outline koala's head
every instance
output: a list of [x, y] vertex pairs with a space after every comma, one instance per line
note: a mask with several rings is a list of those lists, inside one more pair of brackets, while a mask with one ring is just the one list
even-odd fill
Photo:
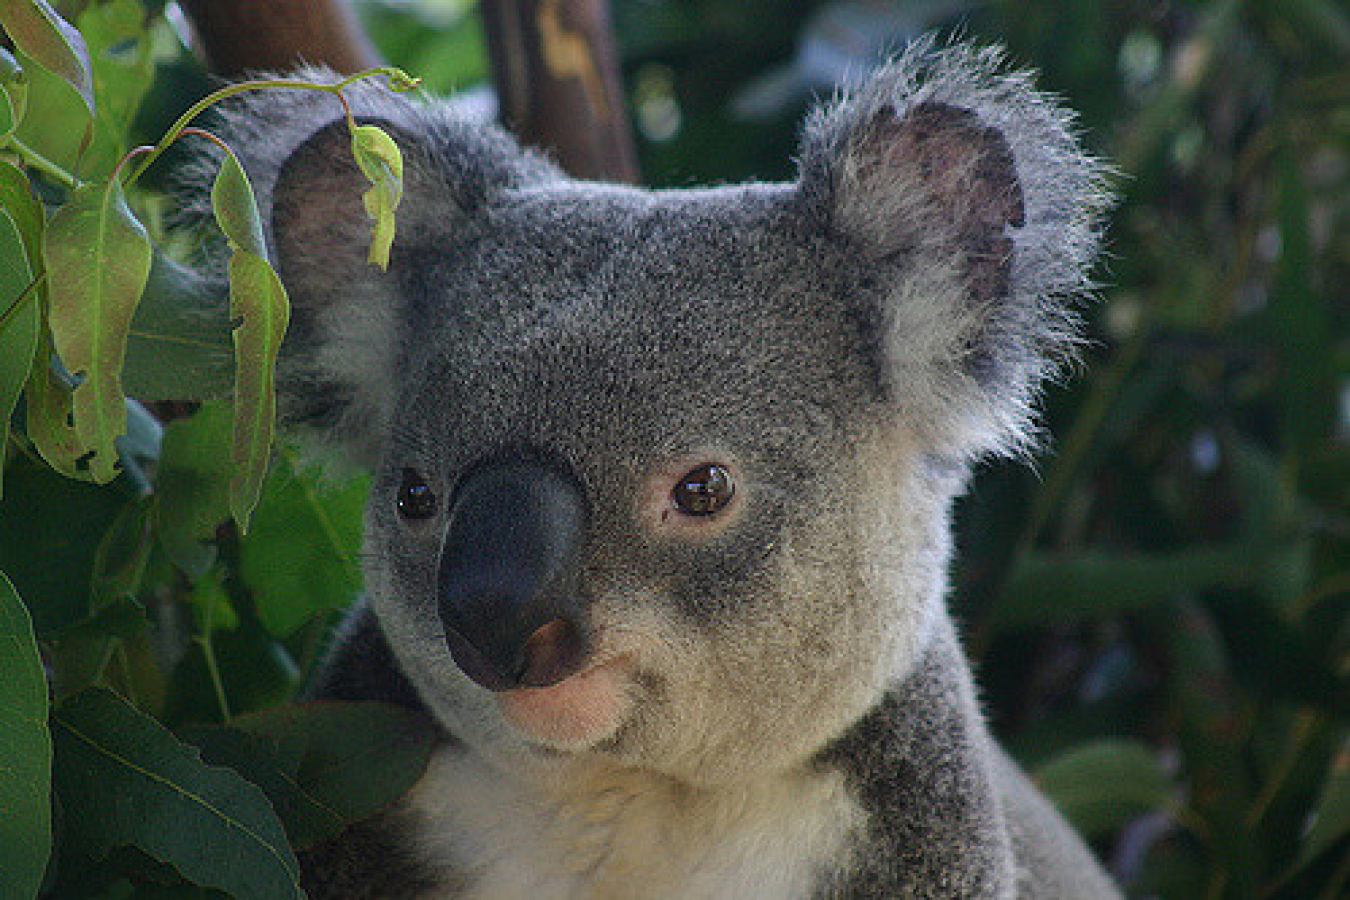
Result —
[[397, 657], [429, 706], [463, 740], [491, 757], [598, 753], [702, 783], [795, 763], [823, 746], [909, 668], [942, 608], [948, 507], [972, 459], [1025, 446], [1031, 397], [1070, 339], [1068, 304], [1083, 289], [1101, 198], [1098, 169], [1078, 151], [1062, 112], [986, 52], [916, 50], [863, 89], [817, 112], [806, 127], [796, 183], [655, 192], [573, 181], [495, 132], [372, 90], [353, 98], [358, 114], [389, 129], [407, 156], [405, 199], [388, 274], [365, 264], [369, 227], [343, 121], [312, 98], [257, 100], [236, 114], [271, 224], [273, 248], [295, 308], [285, 382], [292, 413], [373, 468], [366, 541], [368, 592]]

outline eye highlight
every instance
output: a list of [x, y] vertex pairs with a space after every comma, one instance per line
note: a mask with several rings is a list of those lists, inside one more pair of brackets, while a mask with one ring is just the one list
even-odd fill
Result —
[[684, 475], [671, 491], [671, 499], [675, 509], [687, 516], [704, 517], [715, 515], [727, 507], [735, 493], [735, 485], [730, 473], [725, 467], [711, 462], [696, 467]]
[[415, 470], [404, 468], [397, 498], [397, 509], [400, 516], [408, 520], [421, 520], [429, 518], [434, 515], [437, 509], [437, 497], [425, 480]]

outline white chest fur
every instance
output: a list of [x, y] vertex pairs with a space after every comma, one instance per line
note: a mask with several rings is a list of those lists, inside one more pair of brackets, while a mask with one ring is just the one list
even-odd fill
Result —
[[820, 876], [846, 859], [850, 836], [862, 821], [860, 812], [836, 773], [800, 773], [717, 791], [694, 790], [665, 779], [596, 762], [566, 762], [531, 784], [505, 780], [500, 773], [462, 750], [439, 751], [408, 801], [418, 823], [420, 848], [426, 858], [463, 876], [469, 886], [449, 895], [482, 900], [629, 900], [633, 898], [775, 898], [809, 898]]

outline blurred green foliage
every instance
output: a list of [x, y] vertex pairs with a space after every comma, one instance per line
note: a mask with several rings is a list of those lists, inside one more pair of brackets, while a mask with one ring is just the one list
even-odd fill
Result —
[[[1046, 394], [1047, 449], [1032, 464], [987, 465], [958, 509], [959, 549], [952, 591], [996, 730], [1094, 844], [1133, 896], [1335, 898], [1350, 895], [1350, 285], [1350, 65], [1350, 14], [1328, 0], [1124, 3], [1118, 0], [885, 3], [874, 0], [613, 0], [613, 14], [645, 174], [653, 186], [789, 177], [801, 115], [837, 56], [863, 62], [853, 37], [884, 25], [897, 46], [911, 27], [999, 43], [1079, 112], [1084, 141], [1119, 171], [1098, 302], [1083, 312], [1089, 336], [1080, 371]], [[0, 662], [6, 672], [31, 671], [22, 598], [54, 687], [54, 782], [67, 810], [132, 777], [116, 767], [82, 780], [73, 764], [133, 728], [137, 767], [207, 784], [226, 778], [182, 748], [185, 740], [246, 774], [267, 796], [245, 792], [244, 814], [278, 835], [272, 808], [294, 843], [330, 827], [278, 788], [321, 761], [361, 752], [339, 741], [385, 714], [358, 710], [349, 728], [279, 709], [314, 664], [340, 608], [359, 590], [356, 538], [363, 483], [322, 476], [283, 451], [274, 461], [249, 535], [224, 526], [223, 411], [210, 403], [159, 435], [154, 424], [132, 425], [149, 473], [134, 468], [106, 488], [69, 480], [43, 466], [24, 437], [7, 443], [0, 514], [0, 568], [14, 584], [0, 592], [0, 617], [20, 648]], [[128, 146], [157, 139], [174, 116], [209, 89], [155, 2], [58, 3], [87, 36], [102, 117], [82, 174], [103, 175]], [[146, 854], [177, 859], [183, 873], [212, 822], [160, 839], [112, 819], [71, 830], [57, 810], [58, 850], [45, 887], [53, 897], [124, 896], [183, 889], [179, 874]], [[471, 0], [366, 0], [360, 12], [385, 55], [443, 92], [483, 82], [486, 47]], [[33, 68], [23, 98], [10, 82], [6, 111], [30, 145], [63, 164], [78, 147], [79, 98]], [[161, 248], [189, 246], [159, 225], [164, 199], [139, 189], [129, 199]], [[423, 738], [409, 731], [404, 757], [375, 787], [394, 785], [415, 769]], [[24, 238], [42, 225], [25, 219], [8, 169], [0, 193]], [[97, 868], [82, 854], [128, 842]], [[52, 204], [60, 187], [37, 176], [39, 194]]]

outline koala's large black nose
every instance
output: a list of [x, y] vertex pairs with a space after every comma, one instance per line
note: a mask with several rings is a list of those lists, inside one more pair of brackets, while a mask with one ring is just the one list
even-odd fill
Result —
[[497, 691], [555, 684], [577, 671], [585, 657], [585, 612], [578, 599], [576, 572], [586, 527], [586, 505], [580, 488], [572, 477], [542, 462], [509, 461], [486, 466], [471, 473], [456, 489], [438, 571], [438, 608], [450, 651], [460, 669], [481, 686]]

